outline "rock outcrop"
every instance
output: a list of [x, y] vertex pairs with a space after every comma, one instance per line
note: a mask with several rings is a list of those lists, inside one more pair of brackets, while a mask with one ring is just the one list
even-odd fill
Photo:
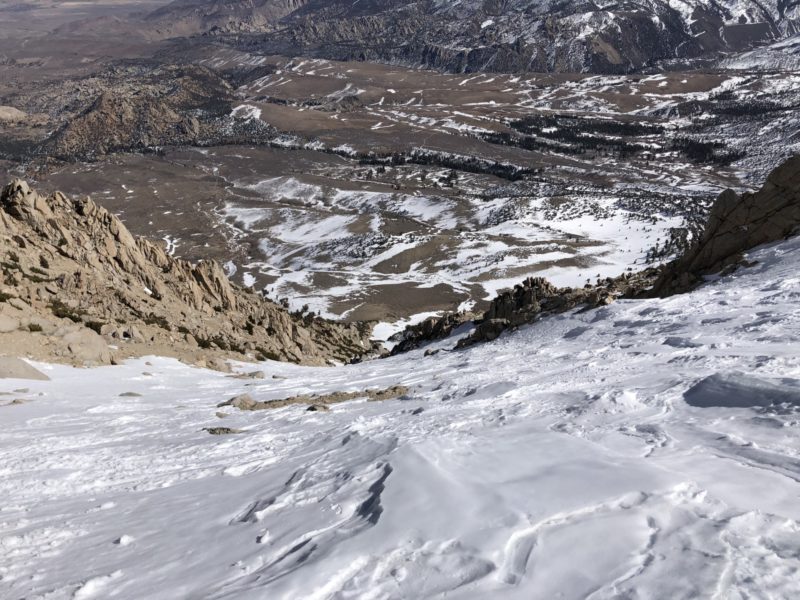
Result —
[[637, 273], [627, 273], [616, 278], [609, 278], [581, 288], [558, 288], [544, 278], [532, 277], [515, 286], [513, 290], [500, 293], [492, 302], [480, 321], [476, 321], [476, 326], [473, 333], [459, 342], [458, 347], [464, 347], [477, 342], [494, 340], [505, 330], [534, 322], [544, 315], [561, 313], [580, 306], [590, 309], [610, 304], [620, 297], [630, 296], [651, 285], [658, 272], [654, 267]]
[[447, 313], [440, 317], [430, 317], [416, 324], [407, 326], [404, 330], [392, 336], [389, 340], [397, 343], [391, 350], [392, 355], [400, 354], [418, 347], [424, 343], [446, 338], [453, 334], [459, 327], [473, 321], [477, 315], [472, 312]]
[[368, 389], [361, 391], [342, 391], [323, 394], [304, 394], [281, 399], [258, 401], [254, 399], [248, 394], [243, 394], [230, 399], [217, 405], [218, 408], [230, 406], [245, 411], [250, 411], [279, 408], [291, 405], [307, 405], [311, 411], [322, 410], [327, 410], [329, 405], [358, 399], [365, 399], [369, 401], [385, 401], [406, 396], [409, 392], [409, 387], [402, 385], [396, 385], [383, 389]]
[[741, 262], [742, 253], [759, 245], [780, 240], [800, 229], [800, 155], [790, 159], [773, 171], [760, 191], [738, 195], [729, 189], [721, 194], [712, 208], [707, 224], [699, 241], [684, 256], [666, 266], [650, 294], [664, 296], [688, 291], [700, 283], [705, 275], [720, 272]]
[[64, 160], [92, 160], [114, 152], [127, 151], [154, 151], [162, 147], [188, 145], [199, 146], [241, 143], [266, 143], [275, 133], [275, 129], [262, 121], [234, 111], [237, 100], [234, 88], [221, 74], [199, 65], [138, 64], [113, 66], [90, 76], [36, 88], [16, 97], [23, 107], [48, 107], [48, 116], [40, 129], [52, 132], [35, 143], [29, 139], [9, 155], [19, 159], [34, 156]]
[[558, 288], [544, 278], [532, 277], [515, 286], [513, 290], [502, 292], [492, 300], [488, 309], [483, 315], [475, 319], [468, 313], [449, 313], [437, 318], [433, 317], [417, 325], [408, 327], [395, 338], [398, 343], [391, 354], [396, 354], [416, 348], [426, 343], [447, 337], [463, 325], [472, 322], [474, 329], [470, 335], [461, 339], [456, 347], [465, 347], [475, 343], [494, 340], [505, 330], [535, 322], [544, 315], [565, 312], [579, 306], [590, 308], [608, 305], [618, 298], [637, 294], [652, 285], [659, 272], [655, 267], [636, 273], [627, 273], [616, 278], [608, 278], [582, 288]]
[[171, 108], [167, 102], [147, 93], [134, 97], [129, 97], [105, 92], [82, 114], [65, 125], [46, 145], [49, 154], [59, 157], [87, 157], [106, 154], [115, 150], [138, 149], [167, 144], [186, 144], [195, 142], [200, 134], [200, 122], [195, 118], [181, 115]]
[[57, 192], [48, 198], [35, 192], [23, 181], [15, 180], [0, 193], [0, 339], [5, 349], [13, 348], [37, 358], [85, 364], [105, 364], [130, 355], [161, 354], [211, 364], [222, 355], [254, 359], [274, 359], [309, 364], [325, 364], [331, 361], [349, 361], [374, 349], [369, 339], [371, 327], [364, 324], [340, 324], [320, 319], [289, 314], [284, 308], [249, 290], [231, 285], [219, 263], [207, 261], [193, 264], [169, 256], [161, 245], [133, 236], [118, 218], [87, 198], [73, 200]]

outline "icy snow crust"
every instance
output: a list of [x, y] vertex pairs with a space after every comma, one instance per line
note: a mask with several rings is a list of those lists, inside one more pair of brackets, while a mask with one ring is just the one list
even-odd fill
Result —
[[[800, 238], [754, 252], [758, 265], [710, 283], [695, 293], [663, 300], [623, 301], [598, 310], [559, 316], [465, 351], [451, 352], [452, 339], [433, 357], [421, 352], [340, 368], [308, 368], [265, 362], [266, 380], [241, 380], [160, 358], [93, 370], [43, 365], [52, 382], [0, 381], [0, 389], [30, 402], [1, 407], [0, 472], [0, 598], [251, 598], [255, 599], [398, 598], [795, 598], [800, 597], [800, 270]], [[379, 388], [399, 384], [412, 388], [407, 398], [382, 402], [355, 401], [331, 406], [331, 412], [306, 412], [302, 406], [216, 417], [218, 403], [245, 391], [260, 401], [303, 393]], [[244, 433], [214, 437], [201, 429], [212, 425], [244, 429]]]

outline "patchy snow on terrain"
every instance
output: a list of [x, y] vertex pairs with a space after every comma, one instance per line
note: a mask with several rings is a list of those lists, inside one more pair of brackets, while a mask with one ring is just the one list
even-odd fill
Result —
[[[158, 358], [91, 370], [42, 365], [52, 382], [1, 380], [3, 433], [0, 444], [0, 598], [256, 598], [260, 599], [429, 598], [800, 598], [800, 238], [752, 252], [755, 266], [709, 282], [695, 293], [659, 300], [621, 301], [605, 308], [556, 316], [471, 349], [452, 352], [453, 339], [436, 344], [439, 353], [424, 358], [421, 350], [393, 358], [334, 368], [312, 368], [267, 362], [264, 380], [239, 379]], [[409, 386], [404, 398], [380, 402], [354, 401], [331, 406], [330, 412], [307, 412], [304, 405], [250, 412], [216, 405], [244, 391], [261, 401], [299, 394], [384, 388], [395, 385]], [[202, 428], [224, 426], [244, 432], [211, 436]]]
[[[400, 284], [420, 288], [442, 284], [456, 291], [480, 286], [479, 299], [491, 300], [500, 289], [511, 287], [527, 276], [543, 276], [562, 286], [581, 286], [597, 277], [615, 276], [628, 269], [645, 265], [650, 248], [668, 238], [670, 229], [685, 226], [685, 218], [670, 215], [666, 207], [627, 207], [615, 191], [602, 196], [586, 191], [577, 200], [552, 203], [552, 198], [532, 196], [486, 198], [476, 194], [453, 198], [384, 191], [351, 190], [302, 182], [293, 177], [276, 177], [252, 183], [239, 182], [217, 214], [236, 240], [257, 239], [256, 251], [248, 260], [246, 268], [272, 278], [267, 290], [275, 297], [288, 297], [294, 311], [305, 305], [329, 318], [343, 318], [342, 300], [358, 301], [363, 291], [383, 285]], [[417, 231], [397, 232], [391, 222], [397, 218], [413, 223]], [[338, 283], [323, 288], [313, 283], [319, 274], [334, 277]], [[409, 315], [413, 324], [431, 313]], [[257, 197], [238, 195], [237, 190], [254, 193]], [[394, 330], [404, 322], [401, 318], [393, 326]]]

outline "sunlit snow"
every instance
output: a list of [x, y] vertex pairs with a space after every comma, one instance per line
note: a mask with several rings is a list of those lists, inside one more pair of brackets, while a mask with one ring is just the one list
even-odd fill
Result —
[[[800, 238], [753, 252], [755, 264], [688, 294], [664, 300], [621, 301], [604, 308], [554, 317], [469, 350], [451, 351], [453, 340], [436, 343], [437, 354], [424, 357], [422, 349], [400, 357], [335, 368], [310, 368], [267, 362], [264, 380], [237, 379], [157, 357], [91, 370], [36, 364], [50, 375], [52, 382], [2, 380], [0, 464], [0, 598], [251, 598], [255, 599], [428, 598], [800, 598], [800, 309]], [[304, 405], [248, 413], [216, 405], [244, 391], [261, 401], [305, 393], [383, 388], [399, 384], [410, 387], [406, 398], [381, 402], [355, 401], [331, 406], [330, 412], [306, 412]], [[203, 428], [223, 426], [245, 431], [230, 435], [209, 435]]]

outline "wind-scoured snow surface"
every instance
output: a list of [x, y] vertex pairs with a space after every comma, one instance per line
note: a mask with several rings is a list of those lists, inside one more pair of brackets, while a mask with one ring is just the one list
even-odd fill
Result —
[[[27, 398], [30, 402], [0, 407], [0, 598], [268, 598], [272, 599], [423, 598], [726, 598], [798, 598], [800, 590], [800, 238], [753, 252], [757, 265], [708, 283], [696, 292], [664, 300], [622, 301], [601, 309], [558, 316], [465, 351], [450, 351], [452, 340], [440, 343], [441, 352], [423, 359], [421, 352], [339, 368], [309, 368], [265, 362], [266, 380], [236, 379], [159, 358], [88, 371], [44, 364], [52, 382], [1, 381], [0, 390], [29, 389], [2, 398]], [[410, 386], [407, 398], [379, 402], [355, 401], [331, 406], [331, 412], [307, 412], [302, 405], [255, 412], [216, 408], [216, 404], [244, 391], [261, 401], [297, 394], [381, 388], [398, 384]], [[245, 433], [212, 437], [202, 427], [240, 427]]]

